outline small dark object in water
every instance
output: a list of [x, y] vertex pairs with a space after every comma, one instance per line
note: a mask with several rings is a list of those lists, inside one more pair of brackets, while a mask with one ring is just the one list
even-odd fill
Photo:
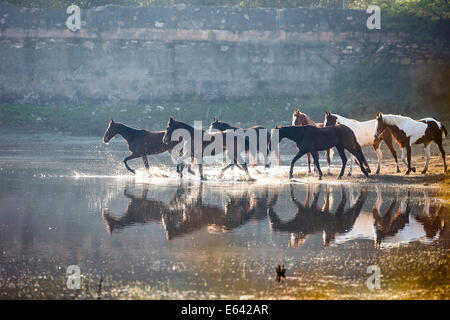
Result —
[[277, 273], [276, 277], [276, 281], [279, 282], [281, 282], [281, 279], [286, 277], [285, 274], [286, 269], [284, 265], [284, 264], [281, 266], [278, 264], [276, 268], [276, 273]]

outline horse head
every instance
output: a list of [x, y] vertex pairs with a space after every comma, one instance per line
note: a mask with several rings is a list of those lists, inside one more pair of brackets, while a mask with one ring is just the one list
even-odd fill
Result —
[[334, 126], [339, 124], [339, 122], [336, 116], [332, 114], [330, 113], [332, 112], [327, 111], [326, 113], [325, 111], [324, 127]]
[[111, 119], [108, 126], [103, 138], [104, 143], [108, 143], [118, 132], [117, 125], [114, 121], [115, 120]]
[[299, 109], [296, 109], [293, 114], [292, 117], [292, 125], [300, 125], [300, 117], [301, 113]]
[[209, 128], [209, 132], [211, 132], [214, 130], [212, 129], [221, 130], [218, 127], [219, 122], [217, 118], [214, 117], [211, 123]]
[[162, 140], [164, 144], [168, 144], [171, 140], [172, 134], [175, 129], [176, 123], [176, 122], [172, 116], [170, 116], [168, 121], [167, 128]]
[[376, 118], [377, 123], [376, 124], [374, 132], [374, 135], [375, 139], [378, 139], [382, 133], [383, 133], [386, 128], [387, 127], [385, 121], [384, 123], [383, 114], [380, 112], [378, 112]]

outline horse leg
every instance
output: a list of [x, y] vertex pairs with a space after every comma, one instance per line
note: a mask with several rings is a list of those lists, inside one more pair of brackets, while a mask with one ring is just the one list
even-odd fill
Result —
[[409, 167], [408, 164], [408, 162], [406, 160], [406, 147], [402, 147], [402, 151], [401, 158], [404, 163], [407, 167]]
[[[349, 178], [352, 174], [352, 164], [354, 160], [353, 156], [351, 154], [350, 157], [350, 166], [348, 174]], [[344, 152], [345, 154], [345, 151]]]
[[331, 154], [331, 149], [329, 149], [326, 151], [326, 155], [328, 167], [327, 174], [330, 175], [331, 175], [331, 159], [330, 152]]
[[395, 160], [397, 168], [397, 173], [399, 173], [401, 172], [399, 166], [396, 151], [393, 145], [392, 135], [391, 137], [391, 135], [384, 134], [382, 137], [383, 140], [386, 144], [393, 156]]
[[[361, 170], [366, 177], [367, 177], [369, 172], [371, 172], [370, 169], [370, 168], [362, 152], [362, 150], [359, 144], [357, 144], [356, 147], [352, 147], [347, 150], [358, 160], [354, 162], [357, 162], [360, 167]], [[367, 166], [367, 171], [364, 167], [364, 165]]]
[[144, 164], [145, 167], [147, 171], [148, 175], [150, 175], [148, 160], [147, 155], [143, 155], [142, 157]]
[[206, 180], [206, 177], [203, 176], [203, 166], [200, 162], [198, 165], [200, 179], [201, 181]]
[[373, 145], [373, 147], [377, 155], [378, 162], [377, 165], [377, 169], [375, 174], [379, 174], [380, 173], [381, 165], [381, 161], [383, 157], [380, 146], [381, 146], [381, 140], [377, 140]]
[[294, 157], [291, 162], [289, 174], [289, 179], [292, 179], [293, 177], [293, 168], [296, 161], [305, 154], [305, 152], [299, 151]]
[[308, 173], [311, 173], [310, 162], [310, 153], [307, 153], [307, 157], [308, 167]]
[[416, 172], [416, 171], [415, 167], [411, 167], [411, 147], [409, 144], [406, 148], [407, 153], [407, 157], [408, 169], [406, 173], [406, 175], [409, 175], [410, 173], [410, 171]]
[[313, 152], [312, 154], [314, 162], [315, 165], [319, 174], [319, 180], [323, 179], [322, 178], [322, 173], [319, 162], [318, 154], [317, 152]]
[[435, 141], [437, 144], [441, 153], [443, 159], [444, 165], [444, 174], [446, 173], [447, 169], [446, 160], [446, 156], [445, 151], [442, 144], [442, 138], [440, 138], [437, 142]]
[[[248, 169], [247, 163], [244, 161], [240, 155], [240, 153], [237, 153], [237, 155], [234, 161], [235, 161], [235, 165], [239, 168], [245, 172], [248, 180], [254, 180], [250, 175]], [[238, 165], [239, 163], [240, 165], [240, 166]]]
[[134, 159], [139, 157], [139, 155], [132, 154], [130, 155], [123, 160], [124, 163], [127, 169], [134, 174], [135, 174], [135, 170], [130, 168], [127, 163], [127, 161]]
[[229, 164], [222, 169], [218, 177], [220, 180], [223, 176], [225, 171], [231, 167], [235, 165], [235, 163], [231, 163]]
[[178, 172], [180, 178], [184, 177], [183, 176], [184, 164], [183, 162], [178, 164], [177, 164], [176, 168], [177, 174]]
[[187, 169], [190, 174], [195, 175], [195, 173], [192, 169], [191, 165], [187, 165]]
[[424, 144], [424, 151], [426, 159], [425, 165], [423, 170], [422, 173], [423, 174], [425, 174], [427, 172], [430, 158], [431, 156], [430, 148], [431, 146], [431, 142], [428, 144]]
[[345, 151], [343, 147], [339, 145], [340, 146], [336, 146], [336, 148], [341, 158], [342, 162], [342, 166], [341, 171], [338, 177], [338, 179], [341, 179], [345, 171], [345, 167], [347, 162], [347, 158], [345, 154]]

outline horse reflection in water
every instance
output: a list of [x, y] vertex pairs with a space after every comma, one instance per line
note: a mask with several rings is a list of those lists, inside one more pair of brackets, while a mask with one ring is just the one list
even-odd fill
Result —
[[321, 209], [318, 205], [321, 190], [321, 185], [319, 185], [319, 192], [314, 192], [311, 204], [309, 206], [310, 198], [310, 190], [308, 186], [305, 202], [304, 204], [297, 200], [294, 194], [293, 186], [291, 185], [290, 193], [291, 199], [297, 207], [297, 211], [294, 217], [289, 221], [282, 221], [276, 213], [272, 204], [268, 211], [270, 222], [271, 230], [275, 232], [286, 233], [291, 233], [291, 245], [296, 248], [302, 245], [311, 233], [323, 232], [325, 246], [329, 245], [335, 238], [336, 234], [348, 232], [353, 226], [368, 196], [367, 190], [363, 188], [355, 202], [346, 210], [347, 197], [342, 186], [341, 189], [341, 198], [335, 212], [330, 212], [331, 205], [329, 188], [327, 189], [324, 206]]
[[124, 195], [130, 199], [127, 209], [120, 218], [116, 218], [109, 209], [103, 209], [102, 216], [108, 232], [112, 233], [124, 228], [135, 224], [158, 223], [162, 223], [168, 240], [185, 235], [194, 231], [206, 228], [211, 232], [223, 231], [224, 232], [234, 229], [252, 220], [260, 220], [266, 218], [268, 192], [265, 190], [262, 196], [258, 196], [254, 193], [245, 192], [236, 196], [229, 196], [223, 209], [218, 206], [203, 203], [203, 184], [200, 183], [197, 196], [192, 196], [186, 193], [187, 188], [180, 184], [176, 192], [167, 203], [157, 200], [147, 198], [148, 191], [145, 186], [140, 197], [133, 196], [125, 190]]
[[400, 205], [397, 211], [393, 214], [394, 209], [398, 200], [398, 195], [396, 194], [390, 204], [382, 216], [380, 213], [380, 209], [382, 201], [381, 195], [377, 189], [377, 201], [373, 209], [372, 208], [376, 236], [375, 240], [375, 244], [377, 247], [381, 245], [382, 240], [387, 237], [395, 235], [409, 223], [409, 217], [411, 209], [410, 202], [410, 193], [408, 190], [408, 195], [406, 199], [402, 200]]
[[[426, 239], [439, 239], [447, 248], [450, 240], [449, 227], [448, 215], [443, 214], [444, 207], [440, 201], [432, 201], [425, 190], [423, 204], [419, 204], [415, 206], [411, 206], [410, 193], [408, 190], [407, 196], [401, 200], [396, 211], [394, 212], [398, 202], [398, 195], [396, 194], [385, 211], [381, 214], [382, 195], [377, 188], [377, 200], [372, 210], [373, 214], [375, 233], [375, 246], [380, 247], [383, 241], [387, 240], [388, 237], [394, 237], [402, 230], [406, 228], [410, 223], [410, 217], [414, 211], [413, 218], [422, 226]], [[405, 239], [409, 242], [410, 239]]]
[[[127, 210], [119, 217], [115, 217], [109, 209], [102, 209], [102, 217], [109, 233], [113, 233], [132, 225], [154, 223], [161, 224], [164, 228], [167, 240], [183, 236], [200, 229], [206, 229], [211, 233], [228, 232], [252, 221], [256, 222], [268, 218], [271, 230], [276, 233], [288, 233], [291, 237], [291, 246], [297, 248], [304, 244], [311, 234], [322, 233], [324, 246], [356, 239], [374, 239], [375, 248], [384, 244], [415, 241], [421, 239], [438, 240], [448, 247], [450, 240], [450, 225], [448, 208], [425, 193], [423, 198], [411, 200], [409, 192], [400, 199], [397, 192], [389, 193], [389, 200], [384, 203], [386, 207], [382, 209], [383, 200], [380, 188], [376, 187], [375, 204], [370, 203], [365, 212], [363, 208], [368, 199], [369, 191], [363, 187], [354, 195], [352, 188], [340, 187], [340, 195], [329, 185], [323, 193], [323, 185], [307, 185], [305, 202], [301, 203], [294, 194], [294, 185], [290, 186], [288, 193], [297, 210], [295, 216], [289, 221], [282, 221], [275, 211], [279, 196], [277, 189], [269, 195], [268, 188], [261, 190], [251, 188], [227, 195], [224, 205], [217, 205], [204, 202], [203, 190], [204, 186], [202, 182], [196, 188], [194, 184], [180, 184], [168, 201], [161, 201], [150, 197], [145, 184], [141, 196], [134, 196], [125, 189], [124, 194], [129, 200]], [[319, 207], [319, 200], [323, 200], [323, 205]]]

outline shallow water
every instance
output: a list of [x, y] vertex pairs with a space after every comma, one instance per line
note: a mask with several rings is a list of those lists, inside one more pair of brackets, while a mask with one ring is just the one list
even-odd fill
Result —
[[[284, 166], [268, 170], [251, 168], [251, 173], [257, 182], [239, 181], [241, 173], [237, 169], [224, 180], [216, 180], [219, 166], [206, 168], [208, 180], [202, 183], [188, 174], [183, 182], [177, 178], [167, 156], [151, 157], [151, 178], [141, 169], [136, 177], [127, 174], [119, 160], [127, 153], [118, 141], [106, 146], [90, 139], [16, 137], [10, 142], [0, 141], [0, 298], [57, 298], [70, 299], [149, 298], [190, 299], [205, 298], [294, 298], [332, 299], [347, 298], [449, 298], [450, 209], [441, 199], [438, 186], [425, 189], [401, 185], [354, 183], [348, 178], [342, 183], [335, 180], [320, 183], [313, 177], [290, 182], [286, 177], [288, 168]], [[81, 274], [81, 289], [68, 289], [66, 270], [71, 265], [79, 266]], [[377, 266], [380, 270], [380, 289], [368, 287], [368, 266]], [[276, 281], [276, 264], [286, 266], [286, 277]], [[131, 167], [142, 167], [141, 161], [130, 162]]]

